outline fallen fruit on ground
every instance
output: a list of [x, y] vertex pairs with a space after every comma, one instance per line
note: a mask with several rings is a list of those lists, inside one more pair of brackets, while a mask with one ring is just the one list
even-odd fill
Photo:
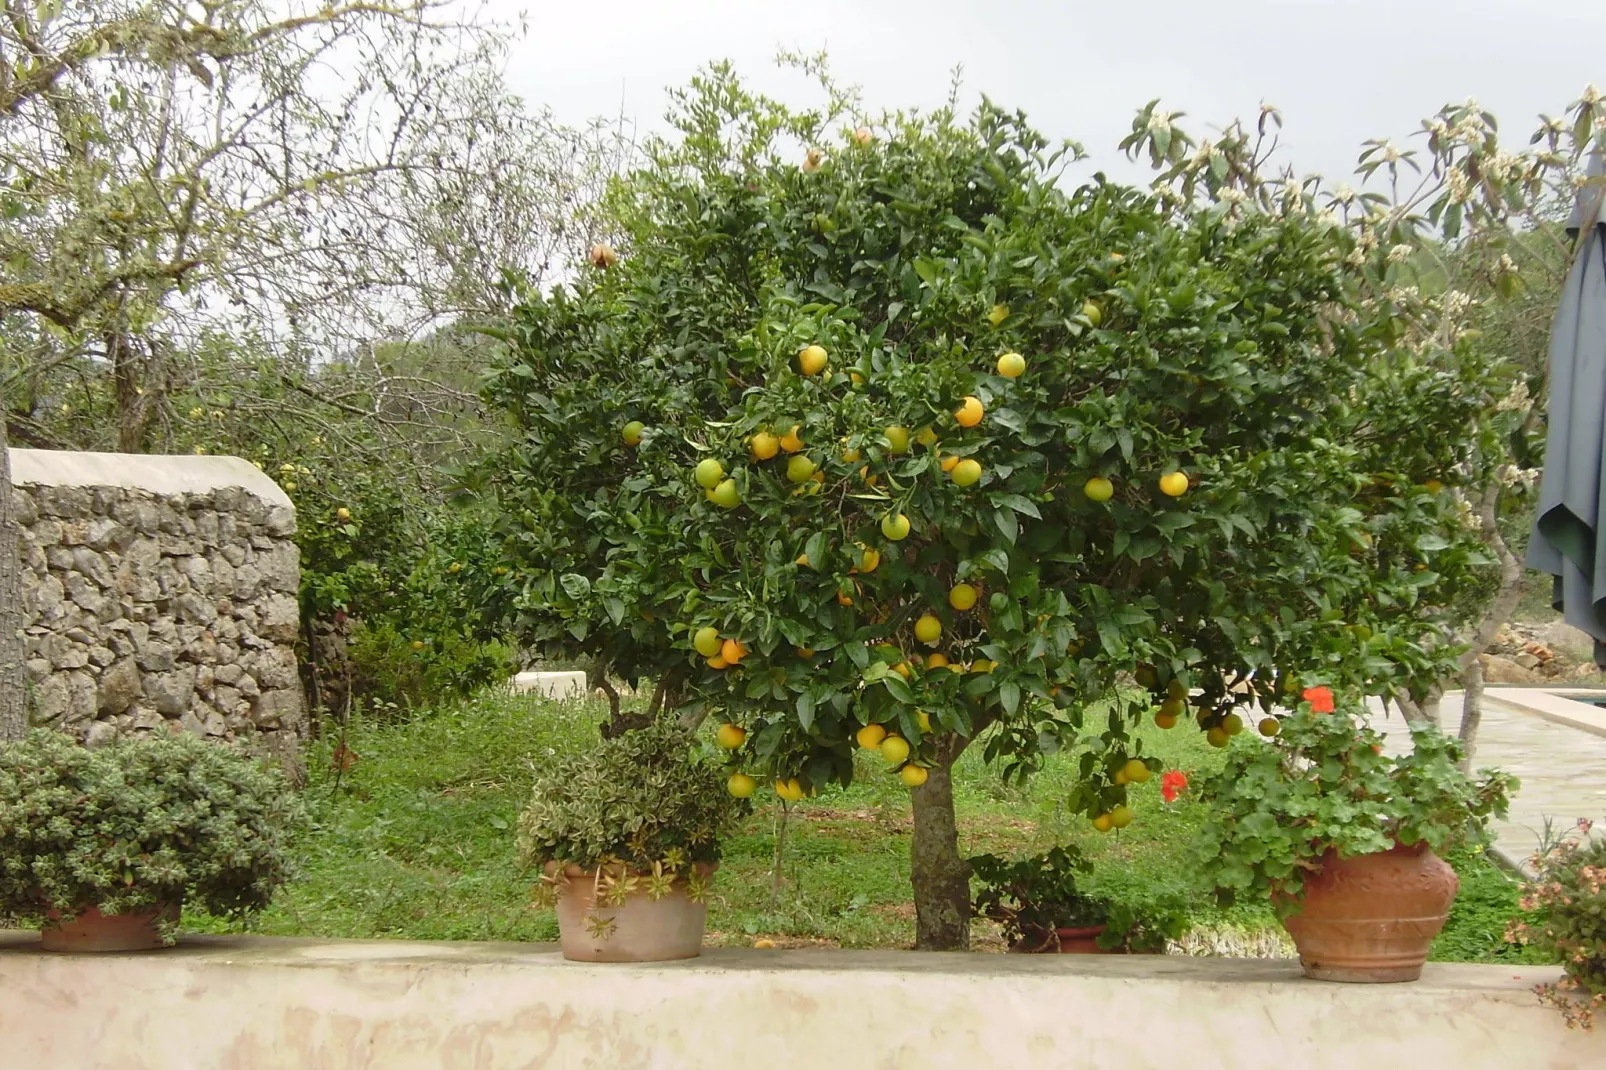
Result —
[[1087, 480], [1084, 486], [1084, 494], [1089, 500], [1100, 503], [1109, 501], [1113, 497], [1114, 491], [1113, 483], [1108, 479], [1101, 476], [1096, 476]]
[[742, 746], [747, 734], [745, 729], [738, 725], [730, 723], [722, 723], [716, 731], [716, 742], [722, 748], [729, 750], [735, 750]]
[[712, 657], [720, 653], [721, 639], [717, 629], [711, 626], [706, 626], [697, 630], [693, 639], [694, 649], [704, 657]]
[[1026, 369], [1026, 362], [1022, 355], [1011, 351], [1000, 355], [997, 361], [997, 370], [999, 375], [1007, 378], [1014, 379], [1020, 377]]
[[904, 766], [900, 772], [900, 778], [904, 784], [911, 788], [915, 788], [924, 784], [928, 778], [928, 771], [923, 767], [913, 764], [909, 764]]
[[910, 532], [910, 523], [905, 515], [901, 513], [887, 514], [882, 518], [880, 526], [883, 535], [891, 541], [900, 541], [908, 536]]
[[713, 489], [724, 479], [725, 471], [721, 463], [713, 458], [705, 458], [696, 465], [695, 472], [696, 482], [705, 489]]
[[896, 764], [906, 761], [910, 754], [910, 747], [907, 741], [897, 736], [889, 736], [882, 741], [879, 748], [883, 758], [890, 764]]
[[640, 421], [630, 421], [622, 428], [621, 438], [625, 445], [632, 447], [639, 445], [644, 429], [644, 424]]
[[966, 583], [959, 583], [950, 589], [948, 599], [951, 607], [962, 612], [967, 611], [975, 605], [978, 598], [978, 590], [973, 586]]
[[977, 426], [983, 420], [984, 408], [979, 398], [972, 396], [967, 396], [955, 412], [955, 418], [960, 427], [969, 428]]
[[966, 487], [973, 485], [982, 477], [982, 466], [975, 459], [967, 458], [958, 463], [950, 473], [950, 477], [957, 486]]
[[825, 369], [828, 362], [828, 354], [824, 348], [816, 344], [812, 344], [803, 348], [799, 355], [799, 364], [803, 374], [811, 376], [818, 374]]
[[870, 750], [878, 750], [887, 735], [885, 728], [879, 724], [870, 724], [859, 729], [855, 735], [856, 742], [861, 749]]
[[737, 798], [749, 798], [756, 792], [757, 783], [754, 778], [744, 773], [735, 773], [728, 778], [727, 787], [728, 793]]
[[941, 621], [932, 614], [923, 614], [915, 623], [914, 630], [917, 639], [927, 645], [935, 645], [940, 639], [942, 632]]

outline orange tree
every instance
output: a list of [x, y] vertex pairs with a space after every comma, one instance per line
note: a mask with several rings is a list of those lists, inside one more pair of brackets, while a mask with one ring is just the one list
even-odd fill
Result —
[[[912, 873], [920, 948], [965, 946], [969, 878], [957, 846], [949, 767], [974, 742], [1010, 776], [1026, 776], [1047, 752], [1074, 748], [1081, 777], [1066, 804], [1108, 830], [1133, 821], [1126, 786], [1159, 768], [1142, 737], [1184, 721], [1221, 746], [1247, 723], [1271, 734], [1276, 697], [1317, 682], [1371, 694], [1434, 676], [1455, 653], [1422, 592], [1474, 559], [1446, 530], [1440, 500], [1427, 491], [1371, 495], [1357, 465], [1389, 335], [1350, 300], [1346, 233], [1303, 211], [1240, 218], [1166, 203], [1100, 179], [1071, 191], [1061, 177], [1075, 147], [1054, 150], [1019, 117], [984, 105], [974, 117], [893, 115], [833, 136], [837, 116], [786, 112], [717, 70], [679, 100], [679, 136], [625, 185], [619, 251], [600, 250], [569, 286], [527, 298], [502, 332], [508, 351], [488, 390], [516, 422], [515, 444], [479, 466], [478, 490], [496, 496], [521, 634], [559, 656], [585, 657], [626, 680], [657, 679], [659, 702], [724, 719], [737, 793], [763, 778], [786, 800], [854, 776], [854, 747], [874, 748], [913, 791]], [[1390, 435], [1413, 450], [1411, 422], [1389, 419]]]

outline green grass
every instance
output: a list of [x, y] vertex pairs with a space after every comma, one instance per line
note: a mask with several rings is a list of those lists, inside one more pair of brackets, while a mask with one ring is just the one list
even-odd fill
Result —
[[[348, 740], [358, 762], [337, 778], [327, 742], [310, 747], [307, 799], [314, 823], [298, 844], [302, 873], [250, 927], [272, 935], [530, 941], [556, 938], [552, 912], [530, 905], [531, 875], [518, 864], [513, 832], [532, 781], [557, 755], [593, 744], [601, 708], [589, 703], [557, 704], [531, 697], [488, 694], [393, 725], [354, 725]], [[727, 843], [709, 914], [710, 943], [747, 944], [760, 935], [786, 945], [827, 944], [848, 947], [908, 947], [914, 932], [908, 853], [911, 824], [907, 791], [874, 756], [862, 755], [853, 787], [828, 789], [787, 813], [766, 789], [742, 831]], [[1005, 785], [972, 748], [957, 765], [954, 780], [962, 852], [1014, 854], [1074, 841], [1095, 864], [1089, 885], [1137, 902], [1177, 894], [1198, 905], [1197, 926], [1249, 934], [1277, 929], [1269, 908], [1255, 903], [1220, 911], [1197, 882], [1196, 840], [1204, 808], [1188, 799], [1164, 806], [1157, 776], [1132, 791], [1137, 820], [1123, 832], [1101, 834], [1063, 808], [1074, 774], [1069, 756], [1055, 756], [1025, 786]], [[1453, 859], [1462, 875], [1462, 894], [1435, 957], [1498, 961], [1519, 953], [1499, 939], [1516, 908], [1515, 884], [1479, 855]], [[1195, 778], [1223, 760], [1195, 731], [1144, 732], [1145, 749]], [[217, 931], [230, 927], [218, 919], [186, 916], [186, 928]], [[785, 850], [777, 879], [774, 848], [785, 812]], [[986, 926], [977, 928], [982, 947], [1002, 946]]]

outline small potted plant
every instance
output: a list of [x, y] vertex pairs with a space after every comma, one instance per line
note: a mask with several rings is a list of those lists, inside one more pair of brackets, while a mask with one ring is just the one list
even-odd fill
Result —
[[1479, 836], [1490, 817], [1504, 814], [1515, 780], [1503, 773], [1486, 771], [1476, 780], [1459, 771], [1459, 746], [1432, 725], [1411, 725], [1413, 750], [1396, 758], [1383, 755], [1382, 738], [1335, 704], [1328, 688], [1312, 688], [1296, 714], [1283, 719], [1281, 734], [1263, 744], [1232, 749], [1221, 772], [1204, 783], [1202, 794], [1213, 810], [1202, 841], [1206, 872], [1225, 901], [1244, 894], [1267, 894], [1295, 943], [1306, 976], [1329, 981], [1372, 982], [1405, 981], [1418, 979], [1431, 943], [1444, 924], [1458, 887], [1457, 876], [1437, 853]]
[[1506, 939], [1539, 947], [1559, 960], [1566, 976], [1560, 981], [1538, 985], [1539, 998], [1562, 1011], [1570, 1027], [1593, 1028], [1594, 1014], [1606, 1007], [1606, 840], [1587, 838], [1593, 823], [1581, 818], [1574, 829], [1552, 841], [1547, 827], [1546, 846], [1534, 857], [1535, 878], [1525, 886], [1520, 907], [1535, 916], [1511, 923]]
[[46, 950], [88, 952], [150, 949], [173, 943], [182, 905], [197, 902], [216, 915], [246, 916], [262, 909], [290, 874], [288, 840], [302, 814], [282, 774], [221, 744], [186, 735], [141, 735], [89, 751], [60, 732], [39, 730], [24, 741], [0, 746], [0, 913], [40, 924]]
[[981, 884], [972, 903], [973, 916], [986, 917], [1000, 924], [1012, 953], [1106, 953], [1114, 951], [1161, 951], [1167, 940], [1177, 937], [1185, 926], [1185, 917], [1177, 904], [1167, 902], [1144, 905], [1111, 900], [1081, 890], [1077, 876], [1088, 873], [1091, 867], [1074, 847], [1060, 845], [1044, 853], [1013, 861], [986, 854], [969, 859], [973, 874]]
[[563, 956], [581, 961], [656, 961], [694, 957], [700, 953], [706, 914], [705, 894], [719, 859], [721, 840], [748, 810], [748, 802], [728, 794], [719, 767], [694, 755], [692, 737], [669, 717], [622, 734], [563, 761], [538, 781], [520, 823], [520, 846], [525, 860], [544, 869], [537, 896], [556, 905]]

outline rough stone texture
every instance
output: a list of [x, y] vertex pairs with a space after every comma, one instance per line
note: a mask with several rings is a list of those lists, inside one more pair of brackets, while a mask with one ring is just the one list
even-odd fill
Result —
[[1606, 1065], [1606, 1033], [1567, 1029], [1560, 1014], [1538, 1003], [1531, 987], [1561, 976], [1554, 966], [1428, 964], [1419, 983], [1330, 985], [1303, 979], [1295, 962], [1156, 956], [910, 954], [906, 952], [712, 949], [682, 963], [602, 964], [564, 962], [550, 946], [184, 936], [176, 950], [124, 955], [62, 955], [39, 951], [37, 933], [0, 934], [0, 1028], [7, 1070], [95, 1067], [140, 1070], [204, 1067], [237, 1070], [440, 1070], [521, 1070], [602, 1067], [624, 1070], [696, 1070], [758, 1063], [779, 1068], [1008, 1068], [1012, 1070], [1291, 1070], [1597, 1070]]
[[292, 763], [307, 724], [294, 647], [298, 634], [299, 555], [292, 504], [274, 482], [243, 459], [222, 457], [164, 457], [12, 450], [15, 507], [21, 530], [22, 600], [32, 724], [60, 726], [95, 746], [132, 731], [183, 731], [232, 741]]

